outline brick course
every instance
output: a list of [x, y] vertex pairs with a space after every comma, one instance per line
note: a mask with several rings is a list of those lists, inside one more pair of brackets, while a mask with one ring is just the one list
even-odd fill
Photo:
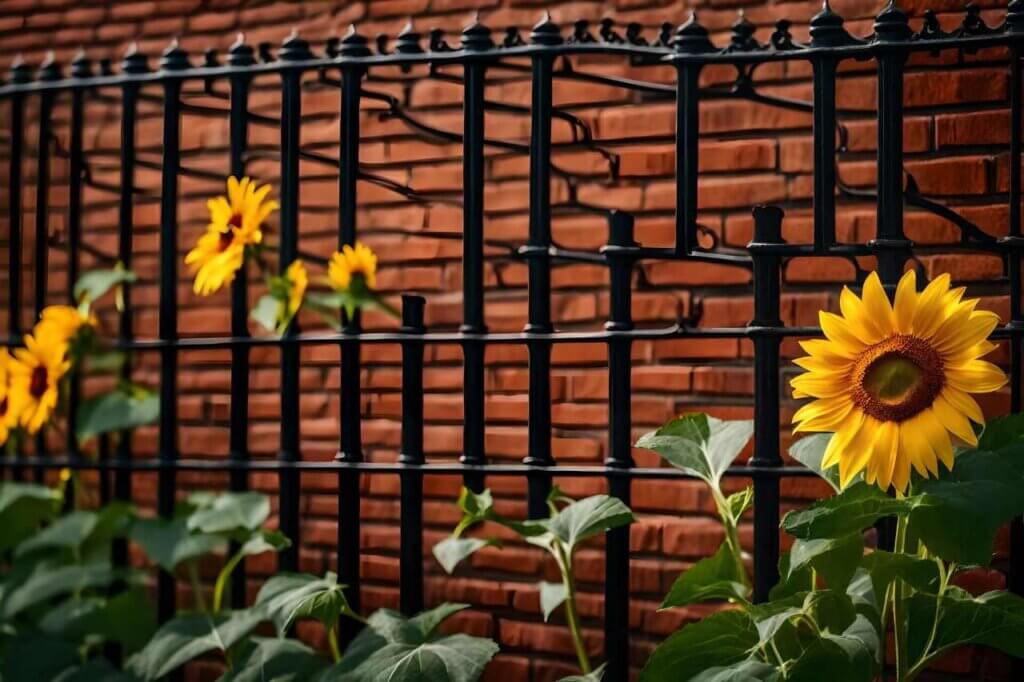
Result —
[[[172, 35], [198, 60], [205, 49], [225, 50], [241, 29], [250, 43], [278, 46], [293, 25], [318, 48], [356, 21], [365, 36], [395, 35], [410, 15], [421, 32], [440, 26], [452, 43], [473, 8], [495, 30], [511, 24], [527, 30], [545, 8], [564, 28], [577, 18], [639, 22], [651, 38], [664, 20], [678, 24], [693, 3], [718, 44], [724, 44], [740, 6], [765, 41], [776, 18], [790, 18], [796, 39], [805, 39], [817, 1], [705, 0], [695, 3], [664, 0], [377, 0], [362, 2], [271, 2], [263, 0], [163, 0], [156, 2], [3, 0], [0, 4], [0, 66], [20, 55], [36, 66], [50, 49], [65, 66], [81, 44], [93, 59], [118, 61], [133, 41], [149, 56], [151, 68]], [[460, 146], [426, 140], [374, 100], [363, 100], [362, 170], [417, 189], [427, 201], [412, 203], [377, 183], [359, 182], [359, 235], [381, 254], [380, 286], [388, 296], [412, 289], [427, 295], [427, 323], [434, 329], [452, 329], [461, 322]], [[553, 236], [562, 247], [595, 250], [607, 239], [604, 219], [585, 207], [617, 208], [636, 212], [638, 240], [653, 247], [672, 244], [675, 194], [674, 103], [668, 98], [560, 78], [554, 102], [589, 128], [597, 144], [618, 156], [617, 175], [605, 155], [584, 147], [557, 148], [552, 162], [573, 176], [552, 182]], [[1005, 53], [993, 49], [972, 55], [914, 55], [905, 81], [905, 164], [922, 191], [939, 198], [994, 235], [1006, 234], [1009, 121]], [[785, 207], [784, 238], [809, 242], [812, 159], [808, 113], [713, 97], [702, 103], [699, 199], [704, 242], [742, 248], [752, 236], [751, 205], [766, 202]], [[563, 627], [541, 624], [535, 582], [554, 569], [537, 549], [517, 545], [479, 553], [455, 578], [445, 578], [429, 553], [425, 556], [427, 601], [458, 600], [472, 603], [456, 627], [500, 641], [503, 651], [488, 671], [489, 680], [551, 680], [572, 671], [571, 647]], [[707, 492], [691, 481], [635, 482], [633, 502], [642, 520], [632, 529], [632, 660], [639, 667], [655, 643], [682, 623], [707, 613], [704, 607], [656, 614], [655, 606], [680, 569], [715, 550], [721, 537]], [[751, 416], [752, 350], [747, 341], [686, 339], [635, 343], [633, 415], [637, 435], [681, 411], [699, 409], [727, 419]], [[526, 240], [528, 163], [525, 155], [487, 148], [485, 310], [492, 331], [518, 331], [526, 321], [526, 265], [508, 258], [508, 249]], [[634, 316], [642, 325], [663, 326], [687, 317], [702, 326], [743, 326], [753, 314], [748, 272], [719, 265], [648, 261], [635, 274]], [[595, 343], [555, 347], [552, 358], [553, 452], [559, 462], [599, 464], [606, 454], [607, 394], [606, 348]], [[159, 91], [146, 87], [139, 111], [137, 184], [143, 191], [135, 205], [135, 333], [152, 337], [156, 322], [161, 120]], [[229, 352], [215, 350], [182, 352], [179, 407], [181, 456], [223, 459], [228, 451]], [[398, 605], [397, 477], [367, 474], [363, 480], [363, 600], [367, 608]], [[504, 345], [487, 349], [486, 448], [493, 460], [517, 461], [526, 455], [526, 349]], [[320, 346], [302, 348], [302, 457], [313, 460], [333, 457], [339, 440], [339, 350]], [[836, 92], [848, 134], [838, 176], [850, 187], [872, 188], [875, 178], [875, 85], [872, 64], [844, 63]], [[393, 461], [398, 445], [400, 356], [395, 346], [363, 346], [363, 441], [370, 461]], [[432, 459], [454, 459], [461, 448], [461, 352], [454, 346], [428, 347], [425, 377], [426, 451]], [[820, 308], [837, 308], [837, 290], [874, 259], [795, 259], [787, 265], [782, 310], [786, 324], [812, 325]], [[608, 314], [607, 272], [592, 265], [568, 265], [552, 271], [552, 312], [560, 329], [597, 329]], [[319, 573], [334, 564], [336, 477], [311, 473], [304, 480], [301, 568]], [[301, 250], [327, 256], [337, 240], [337, 171], [302, 161]], [[461, 89], [450, 82], [424, 79], [370, 81], [367, 88], [393, 96], [418, 120], [446, 131], [461, 129]], [[250, 450], [255, 458], [276, 455], [279, 415], [277, 353], [270, 347], [252, 351]], [[93, 181], [118, 186], [119, 113], [116, 101], [89, 99], [84, 138]], [[928, 275], [946, 271], [983, 298], [982, 306], [1007, 314], [998, 259], [957, 254], [921, 257]], [[302, 143], [312, 152], [337, 155], [339, 96], [333, 87], [318, 87], [310, 74], [303, 95]], [[227, 120], [186, 114], [181, 133], [186, 167], [227, 175]], [[51, 161], [49, 301], [62, 301], [67, 287], [64, 250], [67, 162], [59, 156]], [[228, 294], [195, 298], [182, 266], [179, 328], [185, 336], [228, 334]], [[600, 656], [603, 567], [599, 542], [580, 552], [585, 637], [594, 654]], [[87, 187], [84, 241], [99, 253], [117, 253], [117, 193]], [[222, 190], [203, 177], [181, 176], [180, 249], [183, 254], [205, 226], [205, 198]], [[425, 544], [439, 541], [455, 522], [456, 478], [427, 478]], [[23, 202], [25, 290], [31, 289], [35, 209], [35, 104], [29, 100]], [[764, 65], [755, 75], [765, 93], [810, 101], [810, 71], [802, 61]], [[632, 66], [618, 58], [574, 57], [576, 70], [674, 85], [671, 68]], [[250, 174], [273, 184], [278, 171], [276, 126], [252, 123]], [[972, 650], [954, 654], [938, 667], [970, 679], [1007, 679], [1003, 660]], [[865, 241], [874, 235], [873, 205], [841, 198], [836, 226], [841, 241]], [[957, 240], [957, 230], [932, 215], [907, 209], [907, 235], [923, 244]], [[866, 34], [882, 0], [836, 0], [832, 5], [854, 33]], [[502, 73], [488, 85], [487, 99], [521, 105], [529, 102], [529, 82], [522, 74]], [[507, 141], [528, 141], [529, 117], [488, 111], [488, 134]], [[904, 0], [916, 23], [926, 9], [936, 10], [946, 30], [959, 23], [959, 0]], [[279, 96], [274, 77], [256, 78], [250, 108], [263, 116], [278, 116]], [[502, 478], [489, 481], [508, 513], [525, 514], [525, 481]], [[787, 508], [824, 494], [823, 486], [801, 479], [782, 483]], [[226, 486], [226, 474], [180, 473], [180, 489]], [[139, 429], [132, 442], [138, 457], [155, 456], [155, 429]], [[557, 480], [573, 496], [602, 492], [602, 480]], [[142, 505], [155, 500], [154, 476], [140, 473], [132, 491]], [[155, 383], [159, 375], [156, 355], [137, 356], [136, 377]], [[703, 85], [727, 85], [735, 74], [728, 68], [708, 68]], [[274, 495], [276, 476], [254, 472], [251, 485]], [[992, 23], [1001, 18], [1000, 2], [981, 0], [982, 16]], [[990, 414], [1008, 410], [1007, 393], [982, 400]], [[274, 569], [268, 556], [247, 562], [254, 578]], [[988, 572], [964, 582], [971, 589], [1002, 583]], [[223, 108], [223, 101], [195, 91], [188, 103]], [[366, 326], [391, 329], [396, 322], [371, 312]], [[59, 135], [66, 146], [66, 101], [57, 106]], [[554, 141], [572, 140], [572, 127], [556, 120]], [[0, 203], [9, 202], [5, 142]], [[650, 453], [635, 451], [638, 464], [657, 465]], [[203, 679], [216, 671], [199, 665], [190, 674]], [[788, 339], [782, 353], [793, 358], [800, 350]], [[2, 210], [0, 238], [8, 235], [7, 212]], [[0, 105], [0, 124], [7, 131], [8, 109]], [[316, 318], [302, 316], [303, 328], [316, 328]]]

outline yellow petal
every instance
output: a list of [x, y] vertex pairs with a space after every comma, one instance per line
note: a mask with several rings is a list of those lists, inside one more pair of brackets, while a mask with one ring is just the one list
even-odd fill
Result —
[[957, 410], [940, 394], [932, 405], [936, 415], [945, 428], [965, 443], [973, 447], [977, 445], [977, 438], [966, 416]]
[[844, 319], [832, 313], [819, 311], [819, 321], [823, 332], [830, 341], [848, 353], [856, 354], [864, 350], [867, 345], [855, 336]]
[[954, 409], [963, 414], [976, 423], [984, 424], [985, 420], [982, 411], [975, 400], [968, 394], [952, 386], [947, 385], [942, 390], [941, 395]]
[[903, 334], [911, 334], [914, 314], [917, 304], [918, 295], [916, 289], [916, 276], [915, 271], [911, 269], [904, 274], [897, 287], [893, 314], [896, 331]]
[[865, 281], [863, 289], [862, 297], [867, 317], [877, 332], [879, 338], [883, 338], [891, 334], [895, 329], [893, 322], [893, 310], [877, 272], [872, 272]]
[[985, 360], [973, 360], [966, 364], [958, 367], [951, 367], [944, 370], [948, 384], [965, 392], [976, 393], [991, 392], [1002, 388], [1008, 381], [1007, 377], [999, 367]]

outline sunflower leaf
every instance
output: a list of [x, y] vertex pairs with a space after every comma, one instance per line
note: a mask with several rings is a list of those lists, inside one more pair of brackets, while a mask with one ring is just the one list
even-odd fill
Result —
[[135, 273], [126, 269], [119, 263], [116, 268], [110, 269], [96, 269], [85, 273], [76, 281], [73, 291], [73, 295], [76, 302], [92, 302], [101, 297], [113, 287], [119, 287], [126, 283], [134, 283], [137, 279]]
[[85, 400], [80, 407], [76, 421], [75, 430], [76, 438], [81, 443], [101, 434], [131, 429], [153, 423], [158, 419], [160, 412], [160, 399], [158, 393], [140, 385], [133, 385], [118, 388], [110, 392]]
[[[958, 587], [951, 587], [942, 597], [918, 592], [909, 599], [909, 624], [908, 647], [913, 661], [925, 654], [931, 656], [958, 646], [976, 644], [995, 648], [1014, 657], [1024, 657], [1024, 639], [1019, 635], [1024, 629], [1024, 598], [1002, 591], [991, 592], [975, 597]], [[928, 652], [923, 650], [934, 630], [934, 638]], [[934, 621], [938, 612], [938, 623]]]
[[702, 559], [678, 576], [659, 608], [664, 609], [683, 606], [711, 600], [745, 600], [750, 592], [745, 584], [746, 576], [741, 574], [727, 544], [723, 542], [714, 555]]
[[921, 497], [891, 498], [877, 487], [862, 482], [847, 487], [842, 493], [817, 502], [805, 509], [789, 512], [782, 521], [782, 528], [793, 537], [805, 540], [827, 538], [838, 538], [860, 531], [886, 516], [907, 514], [921, 503]]
[[863, 538], [858, 531], [836, 538], [797, 539], [790, 550], [789, 559], [789, 569], [790, 573], [809, 567], [821, 574], [829, 588], [838, 590], [845, 589], [853, 574], [863, 553]]
[[745, 661], [749, 656], [749, 651], [758, 645], [759, 638], [757, 629], [748, 614], [738, 611], [722, 611], [696, 622], [687, 625], [674, 633], [657, 647], [648, 659], [640, 675], [640, 682], [663, 682], [669, 680], [684, 682], [694, 680], [708, 669], [729, 667]]
[[699, 477], [717, 489], [722, 475], [746, 446], [753, 433], [753, 420], [722, 421], [701, 413], [684, 415], [670, 421], [658, 429], [642, 436], [636, 443], [636, 447], [654, 451], [672, 465], [691, 475]]
[[[826, 448], [832, 437], [830, 433], [817, 433], [802, 438], [791, 445], [789, 453], [792, 458], [813, 471], [830, 485], [838, 494], [841, 490], [838, 467], [823, 468], [822, 464]], [[853, 480], [858, 480], [863, 477], [859, 475]]]

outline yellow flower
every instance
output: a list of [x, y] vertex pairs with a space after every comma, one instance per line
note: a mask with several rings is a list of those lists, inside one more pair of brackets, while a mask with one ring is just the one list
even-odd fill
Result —
[[296, 259], [287, 267], [284, 278], [288, 286], [288, 296], [286, 301], [280, 301], [278, 316], [278, 331], [282, 333], [300, 309], [308, 283], [308, 276], [307, 271], [302, 260]]
[[335, 252], [330, 260], [328, 268], [328, 279], [332, 287], [337, 290], [348, 291], [353, 284], [353, 277], [360, 275], [366, 289], [371, 290], [376, 289], [376, 277], [377, 257], [369, 247], [357, 241], [354, 247], [346, 244], [340, 252]]
[[84, 314], [77, 308], [66, 305], [52, 305], [47, 307], [42, 311], [40, 319], [33, 331], [33, 336], [60, 339], [66, 342], [76, 335], [83, 326], [95, 327], [98, 323], [97, 319], [94, 314], [88, 313]]
[[25, 336], [25, 347], [15, 350], [15, 359], [10, 363], [11, 387], [11, 408], [18, 415], [19, 423], [30, 433], [34, 434], [47, 422], [57, 405], [59, 393], [59, 381], [68, 370], [71, 363], [65, 359], [68, 344], [57, 336]]
[[17, 413], [13, 410], [11, 405], [10, 374], [10, 366], [14, 362], [9, 353], [6, 349], [0, 349], [0, 445], [4, 444], [10, 436], [10, 430], [17, 426]]
[[815, 398], [794, 414], [795, 431], [834, 432], [822, 460], [824, 468], [838, 464], [843, 488], [863, 470], [867, 481], [887, 490], [890, 484], [899, 492], [906, 491], [912, 467], [923, 477], [937, 476], [939, 460], [949, 469], [954, 465], [950, 433], [972, 447], [978, 443], [971, 422], [984, 423], [982, 411], [969, 393], [993, 392], [1006, 385], [1007, 377], [997, 366], [979, 358], [996, 348], [986, 339], [1000, 321], [996, 313], [976, 310], [977, 299], [962, 299], [964, 288], [951, 289], [947, 273], [935, 278], [921, 293], [917, 292], [915, 273], [909, 270], [899, 282], [892, 305], [875, 272], [865, 282], [862, 299], [845, 288], [840, 298], [841, 316], [822, 311], [819, 319], [826, 338], [800, 343], [809, 356], [794, 361], [807, 371], [791, 381], [795, 398]]
[[201, 236], [196, 245], [186, 256], [185, 263], [191, 266], [196, 274], [193, 288], [196, 293], [204, 296], [214, 293], [233, 280], [235, 274], [244, 262], [246, 247], [260, 244], [262, 240], [261, 225], [268, 215], [279, 207], [277, 202], [266, 198], [271, 188], [267, 185], [257, 188], [256, 183], [248, 178], [244, 178], [240, 181], [232, 176], [227, 180], [227, 196], [219, 196], [209, 200], [207, 204], [211, 218], [205, 234]]

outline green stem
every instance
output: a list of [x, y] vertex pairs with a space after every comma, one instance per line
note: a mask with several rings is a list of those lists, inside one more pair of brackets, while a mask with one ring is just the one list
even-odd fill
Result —
[[328, 642], [330, 650], [334, 663], [339, 663], [342, 658], [337, 637], [336, 627], [330, 627], [327, 632], [328, 638]]
[[940, 652], [931, 652], [936, 637], [940, 614], [941, 599], [949, 585], [949, 580], [955, 571], [955, 566], [951, 565], [948, 570], [941, 558], [935, 557], [940, 579], [936, 601], [936, 608], [928, 640], [922, 651], [921, 657], [908, 671], [907, 681], [914, 680], [931, 662]]
[[742, 550], [738, 535], [738, 522], [733, 518], [726, 499], [719, 490], [712, 486], [711, 490], [725, 533], [725, 541], [733, 558], [737, 571], [737, 575], [741, 576], [745, 586], [750, 588], [750, 582], [742, 555]]
[[215, 582], [212, 600], [212, 609], [213, 613], [219, 613], [221, 609], [224, 591], [227, 585], [228, 579], [235, 568], [244, 557], [242, 553], [238, 552], [227, 561], [221, 570]]
[[[893, 598], [892, 609], [895, 656], [897, 682], [907, 682], [909, 667], [907, 644], [907, 626], [904, 600], [905, 596], [904, 582], [897, 578], [892, 585], [892, 594]], [[894, 552], [902, 555], [905, 551], [907, 525], [907, 519], [905, 515], [900, 515], [897, 520]]]
[[592, 671], [591, 663], [582, 638], [581, 627], [577, 610], [574, 577], [569, 557], [560, 545], [555, 545], [556, 559], [560, 569], [564, 586], [566, 590], [565, 610], [567, 623], [581, 671], [585, 675]]
[[200, 613], [207, 613], [207, 609], [204, 596], [203, 597], [202, 587], [199, 579], [197, 563], [194, 561], [188, 561], [188, 569], [191, 586], [197, 609]]

